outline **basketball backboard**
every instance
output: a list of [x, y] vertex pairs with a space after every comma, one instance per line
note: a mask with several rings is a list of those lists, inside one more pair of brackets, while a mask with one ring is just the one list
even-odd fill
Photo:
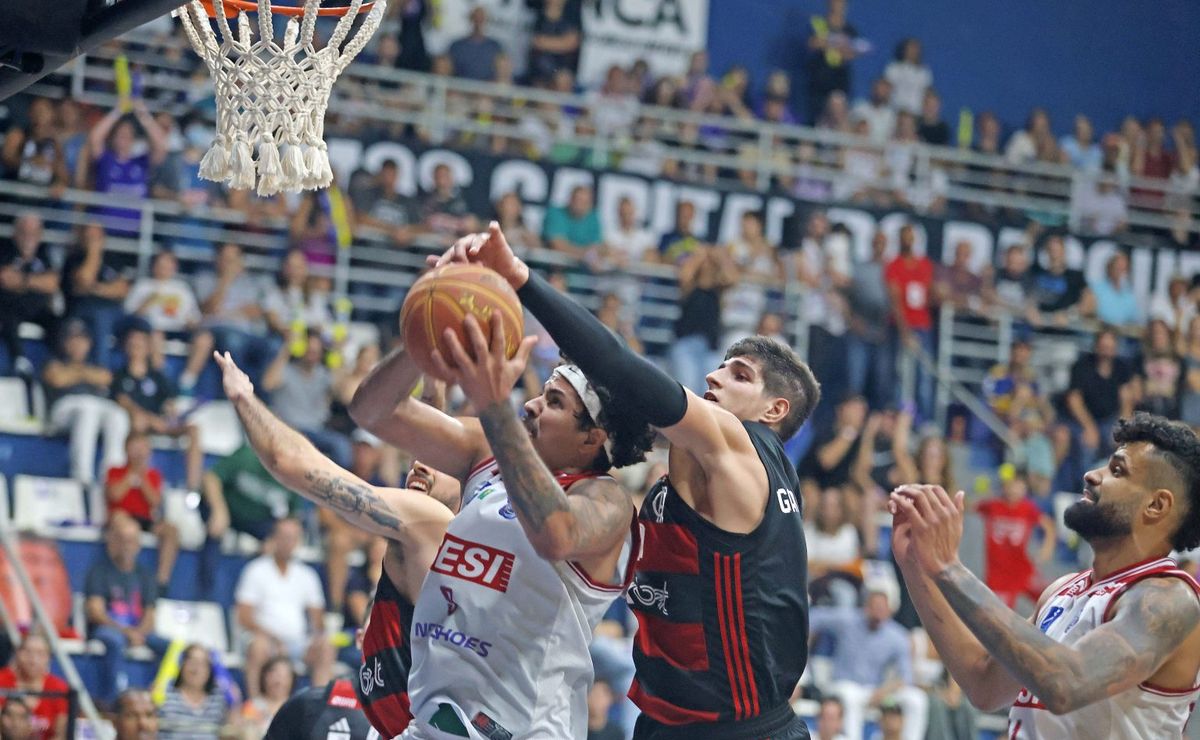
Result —
[[79, 54], [167, 13], [184, 4], [185, 0], [1, 0], [0, 5], [0, 100], [12, 95], [62, 66]]

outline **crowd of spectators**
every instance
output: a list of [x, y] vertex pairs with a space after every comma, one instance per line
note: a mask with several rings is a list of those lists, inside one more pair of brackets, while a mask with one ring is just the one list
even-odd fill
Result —
[[[191, 412], [209, 402], [195, 391], [214, 350], [233, 352], [282, 418], [335, 460], [365, 479], [398, 479], [397, 454], [354, 426], [344, 408], [382, 349], [375, 343], [349, 350], [328, 269], [345, 235], [371, 232], [397, 247], [446, 242], [495, 218], [522, 254], [555, 253], [572, 266], [554, 277], [564, 290], [574, 274], [589, 273], [599, 287], [597, 314], [623, 339], [640, 350], [642, 282], [628, 268], [650, 264], [673, 269], [680, 314], [659, 354], [681, 382], [699, 393], [730, 339], [753, 331], [803, 342], [827, 393], [798, 463], [805, 503], [813, 601], [813, 652], [827, 672], [807, 679], [801, 693], [820, 702], [817, 737], [860, 736], [867, 717], [876, 718], [880, 738], [973, 737], [973, 712], [923, 641], [878, 525], [885, 491], [907, 479], [967, 488], [970, 452], [990, 449], [992, 477], [977, 485], [973, 506], [983, 521], [987, 583], [1019, 608], [1028, 609], [1054, 553], [1053, 492], [1076, 489], [1083, 470], [1107, 453], [1114, 420], [1142, 408], [1200, 426], [1200, 285], [1182, 274], [1147, 309], [1134, 298], [1128, 256], [1117, 251], [1099, 281], [1067, 266], [1064, 229], [1109, 235], [1126, 227], [1131, 202], [1192, 209], [1200, 178], [1192, 125], [1129, 118], [1118, 131], [1098, 135], [1082, 114], [1060, 138], [1042, 110], [1006, 138], [996, 116], [982, 112], [965, 134], [947, 123], [918, 39], [906, 39], [864, 98], [850, 95], [850, 65], [866, 50], [839, 0], [811, 19], [802, 92], [779, 70], [758, 86], [740, 66], [716, 75], [698, 51], [684, 75], [653, 78], [644, 60], [612, 67], [593, 90], [576, 82], [583, 29], [576, 0], [547, 0], [538, 6], [523, 84], [584, 96], [581, 106], [532, 101], [510, 110], [453, 93], [446, 105], [519, 129], [524, 138], [412, 127], [427, 142], [694, 182], [729, 176], [754, 189], [759, 146], [739, 133], [747, 122], [804, 123], [856, 138], [828, 147], [772, 141], [773, 187], [817, 204], [835, 200], [936, 212], [946, 207], [946, 164], [933, 163], [934, 177], [918, 179], [917, 145], [957, 146], [1012, 163], [1055, 163], [1085, 174], [1069, 224], [1031, 218], [1024, 238], [987, 266], [964, 240], [944, 265], [920, 254], [912, 225], [873, 234], [869, 260], [854, 260], [850, 231], [817, 208], [805, 219], [793, 244], [771, 241], [761, 212], [744, 213], [733, 240], [715, 240], [693, 201], [679, 200], [671, 228], [658, 234], [629, 197], [602, 213], [591, 186], [580, 185], [533, 226], [518, 191], [497, 194], [492, 212], [473, 212], [451, 165], [439, 164], [418, 193], [400, 193], [406, 163], [392, 159], [347, 175], [346, 186], [295, 198], [259, 198], [200, 180], [199, 162], [213, 131], [201, 109], [173, 118], [136, 99], [104, 113], [67, 99], [32, 98], [10, 122], [0, 155], [3, 178], [50, 188], [53, 198], [69, 186], [128, 198], [132, 206], [93, 208], [65, 245], [46, 238], [47, 199], [27, 204], [0, 245], [0, 325], [11, 373], [46, 392], [47, 434], [68, 436], [70, 477], [104, 487], [104, 553], [86, 577], [85, 614], [89, 636], [105, 644], [103, 700], [129, 728], [153, 720], [163, 737], [212, 737], [223, 728], [256, 738], [296, 684], [295, 664], [318, 684], [335, 668], [326, 610], [358, 626], [379, 567], [379, 542], [308, 506], [273, 480], [248, 446], [207, 462]], [[168, 595], [180, 543], [162, 506], [168, 487], [184, 487], [204, 520], [199, 591], [213, 593], [223, 539], [231, 530], [262, 542], [262, 554], [243, 569], [236, 587], [235, 649], [245, 657], [245, 703], [221, 687], [219, 657], [199, 645], [181, 651], [178, 678], [146, 720], [148, 695], [127, 689], [127, 647], [169, 648], [152, 630], [155, 598]], [[954, 410], [945, 429], [934, 425], [933, 377], [918, 365], [913, 404], [900, 403], [895, 367], [905, 350], [935, 353], [935, 314], [943, 305], [980, 317], [1009, 312], [1019, 330], [1005, 361], [987, 369], [980, 397], [1007, 430], [1006, 442]], [[431, 3], [393, 3], [396, 34], [383, 34], [368, 52], [378, 64], [512, 87], [514, 66], [481, 7], [471, 12], [471, 32], [432, 57], [422, 41]], [[629, 711], [615, 687], [629, 682], [620, 646], [632, 629], [618, 606], [597, 649], [588, 738], [623, 737]], [[213, 243], [198, 235], [202, 215], [218, 205], [241, 213], [247, 235], [284, 225], [288, 250], [267, 255], [279, 271], [267, 279], [237, 241]], [[1058, 394], [1033, 361], [1041, 337], [1067, 333], [1083, 321], [1103, 325]], [[112, 242], [138, 233], [137, 199], [153, 196], [182, 204], [144, 272]], [[43, 637], [30, 633], [0, 686], [56, 690]], [[57, 737], [65, 706], [45, 699], [6, 702], [0, 724], [24, 711], [44, 737]], [[650, 105], [732, 118], [730, 127], [667, 124], [643, 111]], [[744, 167], [725, 169], [671, 158], [666, 144], [737, 156]], [[54, 357], [38, 367], [18, 332], [22, 323], [39, 325]], [[182, 478], [168, 482], [154, 464], [153, 447], [179, 449], [185, 461]], [[809, 335], [796, 338], [783, 322], [788, 291], [798, 292]], [[295, 552], [306, 536], [326, 553], [324, 581]], [[137, 563], [142, 531], [158, 539], [156, 570]], [[528, 385], [537, 386], [558, 349], [542, 343]], [[180, 269], [184, 254], [210, 256], [212, 270]], [[355, 120], [331, 110], [331, 130], [355, 131]], [[1132, 177], [1162, 180], [1162, 193], [1131, 183]], [[367, 552], [365, 569], [350, 569], [354, 550]]]

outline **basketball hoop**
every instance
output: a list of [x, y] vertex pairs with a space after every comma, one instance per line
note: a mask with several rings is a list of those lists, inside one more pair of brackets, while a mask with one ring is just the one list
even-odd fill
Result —
[[[303, 6], [272, 6], [271, 0], [191, 0], [177, 11], [189, 41], [213, 75], [217, 110], [215, 141], [200, 163], [200, 177], [239, 189], [255, 188], [260, 196], [326, 187], [334, 180], [323, 135], [324, 118], [333, 83], [358, 54], [377, 29], [386, 9], [386, 0], [352, 0], [348, 6], [320, 8], [320, 0], [305, 0]], [[327, 44], [319, 51], [312, 45], [318, 15], [340, 16]], [[274, 37], [272, 14], [290, 15], [281, 45]], [[357, 14], [368, 11], [360, 29], [346, 42]], [[231, 27], [228, 16], [237, 12], [236, 33]], [[220, 40], [209, 20], [215, 18]], [[256, 25], [246, 13], [257, 13]]]

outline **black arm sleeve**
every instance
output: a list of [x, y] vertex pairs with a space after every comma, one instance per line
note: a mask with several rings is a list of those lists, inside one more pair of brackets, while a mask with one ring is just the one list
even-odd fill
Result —
[[625, 403], [640, 410], [651, 425], [661, 428], [671, 426], [681, 421], [687, 409], [687, 396], [680, 384], [649, 361], [633, 352], [588, 311], [568, 296], [560, 293], [538, 275], [530, 271], [529, 278], [518, 292], [521, 301], [543, 325], [562, 350], [590, 379], [611, 390], [619, 390]]

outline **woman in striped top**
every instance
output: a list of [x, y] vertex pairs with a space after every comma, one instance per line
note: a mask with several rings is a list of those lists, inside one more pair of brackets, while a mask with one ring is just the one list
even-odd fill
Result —
[[165, 700], [159, 710], [160, 728], [159, 737], [163, 740], [214, 740], [219, 737], [227, 721], [228, 707], [222, 693], [216, 687], [212, 663], [208, 649], [193, 643], [182, 653], [179, 674], [174, 684], [167, 692]]

